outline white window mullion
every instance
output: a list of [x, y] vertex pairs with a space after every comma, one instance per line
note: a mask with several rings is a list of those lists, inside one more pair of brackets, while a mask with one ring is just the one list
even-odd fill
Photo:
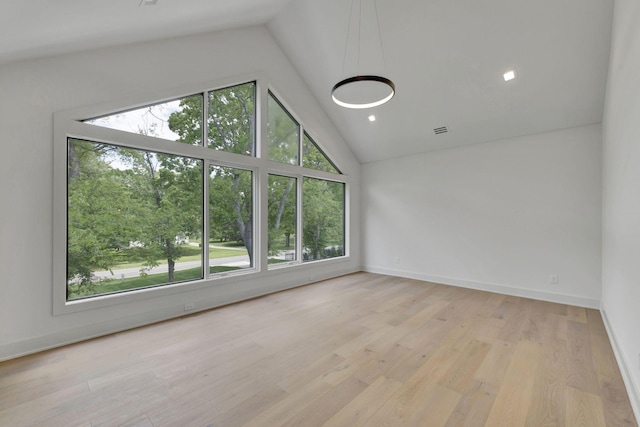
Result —
[[[210, 235], [209, 206], [209, 184], [210, 162], [211, 161], [204, 159], [203, 184], [203, 224], [202, 228], [203, 266], [203, 279], [208, 280], [210, 275], [209, 258], [210, 254], [209, 239]], [[203, 147], [207, 147], [208, 129], [208, 109], [209, 105], [208, 100], [208, 91], [203, 91], [202, 120], [202, 141]]]
[[210, 235], [209, 206], [209, 186], [210, 160], [204, 160], [203, 183], [203, 223], [202, 230], [203, 234], [202, 236], [203, 258], [203, 277], [206, 281], [209, 277], [210, 273], [209, 261], [210, 253], [209, 241]]
[[206, 91], [201, 95], [203, 96], [202, 115], [202, 144], [204, 148], [208, 147], [208, 111], [209, 107], [208, 96], [208, 92]]
[[254, 210], [257, 220], [254, 220], [255, 239], [254, 242], [254, 256], [256, 256], [256, 261], [255, 266], [260, 271], [268, 271], [268, 241], [269, 237], [268, 232], [269, 228], [268, 223], [268, 189], [269, 181], [267, 168], [264, 167], [264, 158], [268, 156], [268, 149], [266, 146], [268, 143], [268, 132], [267, 128], [268, 118], [268, 88], [263, 80], [257, 80], [256, 85], [256, 111], [255, 150], [256, 156], [260, 161], [260, 167], [255, 171], [256, 193], [255, 203], [256, 205]]
[[[336, 206], [336, 182], [345, 184], [343, 213], [344, 255], [349, 255], [350, 249], [351, 189], [349, 185], [352, 178], [331, 167], [315, 166], [316, 153], [309, 157], [312, 161], [305, 169], [304, 146], [307, 136], [321, 155], [325, 153], [308, 135], [302, 123], [269, 87], [266, 80], [253, 75], [243, 79], [236, 78], [207, 87], [200, 85], [184, 90], [176, 95], [174, 91], [163, 92], [156, 98], [164, 101], [147, 100], [141, 103], [137, 100], [84, 108], [54, 114], [54, 229], [62, 231], [54, 233], [54, 244], [61, 255], [54, 255], [54, 314], [64, 314], [126, 302], [142, 300], [153, 296], [174, 294], [191, 289], [204, 289], [214, 283], [231, 283], [233, 277], [255, 274], [254, 278], [269, 277], [270, 271], [296, 267], [304, 263], [303, 231], [305, 179], [311, 178], [328, 182], [334, 189], [334, 197], [326, 200]], [[157, 284], [162, 286], [145, 286], [116, 293], [107, 291], [90, 295], [76, 294], [70, 299], [65, 292], [77, 284], [66, 279], [67, 255], [70, 243], [68, 236], [70, 188], [76, 193], [84, 187], [68, 187], [68, 137], [81, 143], [108, 146], [111, 154], [102, 154], [101, 162], [108, 163], [111, 159], [104, 156], [130, 152], [139, 155], [150, 153], [154, 156], [173, 156], [176, 165], [182, 162], [189, 167], [195, 167], [195, 160], [202, 166], [201, 184], [195, 182], [196, 169], [191, 169], [188, 180], [176, 181], [188, 197], [188, 204], [180, 205], [182, 199], [174, 198], [171, 206], [178, 206], [184, 214], [188, 206], [191, 218], [199, 214], [201, 222], [202, 281], [193, 269], [189, 278], [179, 283], [174, 281]], [[210, 273], [211, 256], [217, 256], [217, 250], [210, 247], [210, 238], [232, 235], [234, 231], [225, 228], [228, 211], [222, 211], [218, 222], [217, 209], [231, 209], [228, 204], [226, 181], [217, 181], [218, 177], [229, 180], [231, 172], [238, 172], [241, 179], [242, 215], [245, 223], [250, 212], [245, 195], [249, 190], [248, 171], [252, 171], [252, 250], [253, 268], [246, 268], [245, 263], [223, 260], [218, 273]], [[148, 108], [177, 103], [186, 98], [190, 109], [184, 111], [189, 120], [188, 136], [183, 141], [170, 134], [149, 132], [144, 136], [120, 125], [111, 127], [97, 120], [113, 117], [112, 126], [118, 114], [132, 114], [131, 106], [142, 113]], [[218, 102], [248, 102], [253, 94], [255, 103], [254, 130], [254, 156], [247, 155], [248, 147], [237, 150], [246, 139], [240, 138], [221, 145], [216, 131], [209, 149], [209, 111], [216, 117], [231, 116], [236, 109], [227, 110]], [[268, 245], [270, 234], [269, 207], [271, 182], [276, 193], [287, 189], [286, 231], [294, 234], [294, 241], [282, 248], [279, 242], [276, 247], [282, 251], [275, 259], [269, 260]], [[293, 161], [293, 134], [284, 132], [280, 139], [286, 142], [285, 159], [277, 153], [270, 159], [268, 126], [270, 106], [281, 120], [292, 121], [287, 129], [297, 127], [297, 162]], [[202, 96], [201, 113], [201, 144], [196, 143], [195, 98]], [[315, 224], [316, 201], [307, 197], [308, 224]], [[196, 221], [190, 219], [183, 234], [195, 236]], [[114, 196], [107, 200], [107, 194], [102, 198], [118, 208], [114, 201], [129, 199], [117, 198], [119, 187], [113, 186]], [[172, 110], [167, 110], [158, 127], [166, 129], [169, 123], [168, 116]], [[201, 213], [197, 211], [196, 191], [202, 192]], [[324, 254], [308, 261], [321, 261], [334, 254]], [[243, 136], [247, 131], [246, 120], [239, 125]], [[237, 80], [247, 81], [237, 85], [239, 91], [234, 93], [232, 89]], [[217, 206], [209, 212], [211, 195]], [[168, 164], [171, 171], [180, 176], [178, 170]], [[337, 245], [337, 238], [331, 237], [329, 243]], [[254, 93], [248, 92], [248, 84], [253, 84]], [[211, 168], [216, 170], [215, 178], [210, 178]], [[282, 233], [278, 232], [270, 237], [282, 238]], [[243, 113], [238, 116], [238, 120], [249, 117]], [[218, 168], [227, 169], [218, 176]], [[114, 169], [116, 176], [119, 169], [116, 162]], [[291, 179], [295, 179], [295, 188], [291, 187]], [[209, 105], [209, 96], [216, 100]], [[312, 241], [306, 244], [314, 250]], [[176, 223], [183, 220], [176, 215]], [[141, 242], [147, 236], [141, 233]], [[243, 97], [234, 101], [236, 95]], [[327, 162], [333, 164], [325, 154]], [[140, 192], [140, 198], [147, 196]], [[291, 210], [295, 206], [293, 218]], [[131, 240], [125, 236], [124, 241]], [[294, 251], [289, 247], [295, 245]]]
[[298, 262], [301, 263], [303, 262], [303, 249], [302, 244], [303, 240], [302, 236], [303, 232], [302, 226], [303, 194], [303, 175], [297, 175], [297, 197], [296, 220], [296, 250], [297, 254], [296, 257]]

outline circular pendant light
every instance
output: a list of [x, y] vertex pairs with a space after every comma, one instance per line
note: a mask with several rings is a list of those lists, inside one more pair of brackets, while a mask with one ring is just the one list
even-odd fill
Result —
[[[365, 109], [379, 106], [387, 102], [393, 98], [395, 94], [395, 84], [388, 78], [372, 74], [359, 74], [356, 69], [356, 75], [340, 81], [332, 87], [331, 93], [332, 99], [337, 105], [347, 108], [356, 109]], [[360, 54], [362, 39], [362, 33], [363, 9], [362, 4], [364, 0], [358, 0], [359, 14], [356, 15], [358, 19], [358, 39], [356, 43], [357, 54], [356, 59], [357, 68], [359, 68], [360, 62]], [[384, 63], [384, 49], [381, 36], [379, 19], [376, 4], [376, 0], [369, 0], [373, 7], [374, 15], [374, 32], [377, 36], [383, 65]], [[343, 72], [346, 60], [351, 32], [352, 17], [350, 15], [345, 46], [345, 54], [343, 62]], [[353, 15], [354, 10], [355, 0], [352, 0], [351, 7], [351, 15]]]
[[395, 94], [395, 85], [390, 79], [383, 77], [371, 75], [351, 77], [343, 80], [334, 85], [331, 91], [332, 99], [336, 104], [346, 108], [357, 109], [363, 109], [375, 107], [384, 104], [393, 98]]

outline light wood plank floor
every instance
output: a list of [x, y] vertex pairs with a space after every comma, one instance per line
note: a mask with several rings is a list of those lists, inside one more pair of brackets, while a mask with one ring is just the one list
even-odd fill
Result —
[[0, 364], [0, 425], [5, 426], [281, 426], [491, 426], [637, 426], [599, 311], [373, 274], [358, 273], [229, 306], [5, 362]]

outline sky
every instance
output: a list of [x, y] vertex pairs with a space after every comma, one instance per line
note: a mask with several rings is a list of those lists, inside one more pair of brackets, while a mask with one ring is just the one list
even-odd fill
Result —
[[85, 121], [85, 123], [134, 133], [140, 133], [174, 141], [180, 137], [169, 129], [168, 119], [171, 114], [176, 111], [181, 111], [180, 100], [177, 100], [145, 107]]

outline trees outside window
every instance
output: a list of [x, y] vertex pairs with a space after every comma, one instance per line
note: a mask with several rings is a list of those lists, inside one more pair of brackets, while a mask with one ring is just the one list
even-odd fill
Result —
[[303, 181], [303, 241], [304, 261], [311, 261], [344, 256], [344, 221], [345, 217], [344, 202], [345, 192], [343, 183], [305, 177]]
[[303, 167], [328, 172], [337, 174], [341, 173], [333, 164], [326, 155], [322, 152], [311, 138], [305, 132], [303, 139]]
[[69, 139], [67, 225], [67, 298], [72, 299], [202, 278], [202, 249], [195, 243], [202, 236], [202, 160], [74, 139]]
[[300, 127], [296, 121], [275, 97], [270, 92], [268, 102], [268, 122], [267, 126], [268, 132], [268, 158], [273, 161], [295, 165], [299, 162], [299, 149]]
[[269, 264], [276, 264], [288, 261], [295, 261], [297, 257], [295, 232], [297, 228], [296, 214], [297, 196], [297, 178], [275, 175], [269, 175], [268, 192], [268, 221], [269, 231], [268, 244]]
[[[266, 137], [262, 151], [264, 158], [257, 158], [257, 82], [250, 82], [84, 120], [87, 127], [67, 133], [66, 144], [66, 255], [66, 301], [75, 301], [103, 295], [225, 276], [229, 274], [257, 271], [256, 255], [264, 254], [270, 266], [294, 266], [303, 262], [324, 260], [345, 255], [345, 178], [293, 116], [270, 91], [264, 99], [267, 121], [262, 124]], [[269, 168], [261, 191], [266, 193], [267, 206], [261, 206], [256, 196], [257, 178], [265, 168]], [[255, 232], [261, 213], [267, 214], [268, 240], [262, 243]], [[286, 165], [283, 173], [273, 172], [273, 161]], [[92, 131], [91, 126], [115, 129], [107, 133]]]
[[[211, 273], [218, 273], [253, 267], [254, 244], [253, 231], [253, 180], [251, 171], [219, 166], [211, 166], [209, 170], [209, 265]], [[221, 250], [227, 251], [224, 257], [218, 256]]]
[[121, 112], [114, 114], [86, 120], [85, 123], [132, 133], [141, 134], [158, 138], [198, 145], [202, 143], [202, 124], [203, 98], [201, 94], [191, 96], [176, 100], [155, 104], [140, 108]]
[[250, 156], [255, 156], [255, 82], [244, 84], [208, 92], [208, 135], [207, 139], [209, 148]]

